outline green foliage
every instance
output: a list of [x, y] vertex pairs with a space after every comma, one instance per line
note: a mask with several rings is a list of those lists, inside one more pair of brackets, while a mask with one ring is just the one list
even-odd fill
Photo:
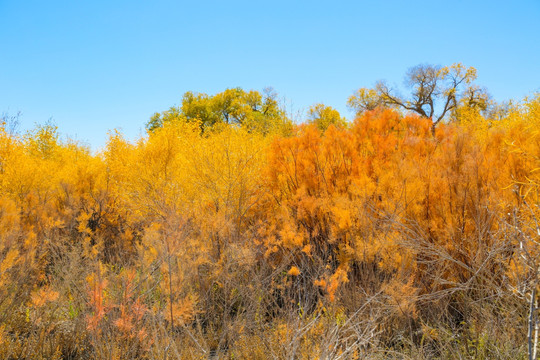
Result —
[[280, 107], [277, 100], [277, 96], [272, 89], [266, 89], [262, 94], [255, 90], [246, 91], [240, 88], [232, 88], [212, 96], [207, 94], [201, 93], [185, 92], [180, 107], [172, 107], [166, 111], [154, 114], [147, 124], [148, 131], [153, 131], [168, 122], [199, 122], [202, 132], [225, 125], [230, 125], [243, 127], [250, 131], [266, 134], [272, 132], [282, 133], [288, 131], [291, 126], [290, 122], [285, 113]]

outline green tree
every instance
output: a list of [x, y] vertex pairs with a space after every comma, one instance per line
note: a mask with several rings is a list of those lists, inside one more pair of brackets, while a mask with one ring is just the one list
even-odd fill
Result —
[[287, 118], [284, 110], [279, 106], [276, 93], [270, 88], [265, 89], [262, 93], [253, 90], [247, 91], [240, 88], [231, 88], [212, 96], [204, 93], [185, 92], [180, 107], [173, 107], [161, 113], [155, 113], [147, 124], [149, 132], [161, 127], [166, 123], [172, 121], [200, 121], [202, 131], [224, 124], [244, 127], [251, 131], [266, 133], [272, 131], [290, 127], [290, 122]]

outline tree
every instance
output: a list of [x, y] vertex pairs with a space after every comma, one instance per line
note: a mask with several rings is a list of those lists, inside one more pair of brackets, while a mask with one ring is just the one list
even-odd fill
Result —
[[432, 132], [441, 121], [461, 108], [480, 110], [487, 110], [489, 97], [485, 89], [479, 87], [474, 84], [477, 76], [475, 68], [463, 66], [460, 62], [450, 66], [418, 65], [409, 69], [405, 77], [405, 85], [412, 90], [409, 97], [403, 97], [394, 89], [388, 86], [386, 82], [378, 81], [373, 89], [363, 88], [359, 89], [348, 99], [348, 105], [359, 115], [365, 111], [374, 109], [379, 106], [404, 109], [416, 113], [421, 116], [432, 119]]
[[282, 126], [287, 127], [290, 122], [287, 118], [283, 109], [279, 106], [276, 93], [270, 88], [265, 89], [262, 94], [255, 90], [246, 91], [238, 87], [226, 90], [213, 96], [203, 93], [186, 92], [183, 97], [181, 107], [172, 107], [168, 110], [161, 113], [155, 113], [147, 124], [148, 131], [153, 131], [168, 122], [175, 121], [200, 121], [202, 131], [222, 124], [240, 126], [244, 127], [251, 131], [259, 131], [265, 133]]
[[319, 130], [323, 132], [331, 125], [338, 127], [342, 127], [346, 126], [346, 120], [340, 115], [338, 111], [329, 106], [324, 105], [325, 104], [318, 104], [312, 105], [308, 111], [308, 123], [316, 125]]

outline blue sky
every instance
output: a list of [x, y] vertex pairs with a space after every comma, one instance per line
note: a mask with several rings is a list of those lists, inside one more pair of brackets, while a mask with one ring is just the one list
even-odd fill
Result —
[[178, 104], [185, 91], [216, 93], [230, 87], [260, 90], [270, 85], [283, 97], [290, 111], [300, 111], [319, 101], [332, 106], [350, 119], [353, 114], [346, 109], [346, 101], [356, 88], [372, 86], [378, 78], [400, 85], [407, 68], [422, 63], [449, 65], [457, 61], [478, 69], [478, 84], [485, 86], [496, 100], [519, 99], [540, 89], [540, 1], [436, 1], [228, 1], [53, 1], [0, 0], [0, 112], [21, 113], [21, 131], [52, 118], [64, 135], [86, 142], [96, 151], [105, 144], [108, 130], [119, 129], [131, 140], [144, 132], [144, 125], [152, 114]]

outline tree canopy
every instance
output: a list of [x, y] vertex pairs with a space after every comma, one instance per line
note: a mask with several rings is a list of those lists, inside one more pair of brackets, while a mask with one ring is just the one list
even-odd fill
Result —
[[149, 132], [161, 127], [166, 123], [174, 121], [200, 122], [201, 130], [203, 131], [223, 124], [240, 126], [250, 130], [264, 133], [290, 127], [290, 122], [285, 112], [280, 106], [277, 99], [277, 94], [270, 88], [264, 89], [262, 93], [254, 90], [246, 91], [239, 87], [229, 89], [214, 95], [203, 93], [186, 92], [179, 107], [174, 106], [163, 112], [154, 114], [146, 126]]
[[329, 106], [319, 103], [310, 107], [308, 111], [308, 123], [316, 125], [319, 130], [324, 132], [331, 124], [337, 127], [343, 127], [347, 125], [346, 119], [341, 116], [337, 110]]
[[486, 110], [489, 103], [489, 97], [485, 89], [478, 86], [474, 83], [477, 77], [476, 69], [472, 67], [466, 67], [459, 62], [452, 65], [444, 67], [426, 64], [418, 65], [409, 69], [405, 76], [404, 83], [410, 91], [410, 96], [402, 96], [399, 91], [391, 87], [384, 81], [378, 81], [374, 88], [362, 88], [356, 91], [348, 100], [348, 105], [360, 115], [367, 110], [372, 110], [380, 106], [407, 110], [432, 120], [433, 130], [444, 119], [455, 114], [460, 109], [464, 108], [478, 110]]

